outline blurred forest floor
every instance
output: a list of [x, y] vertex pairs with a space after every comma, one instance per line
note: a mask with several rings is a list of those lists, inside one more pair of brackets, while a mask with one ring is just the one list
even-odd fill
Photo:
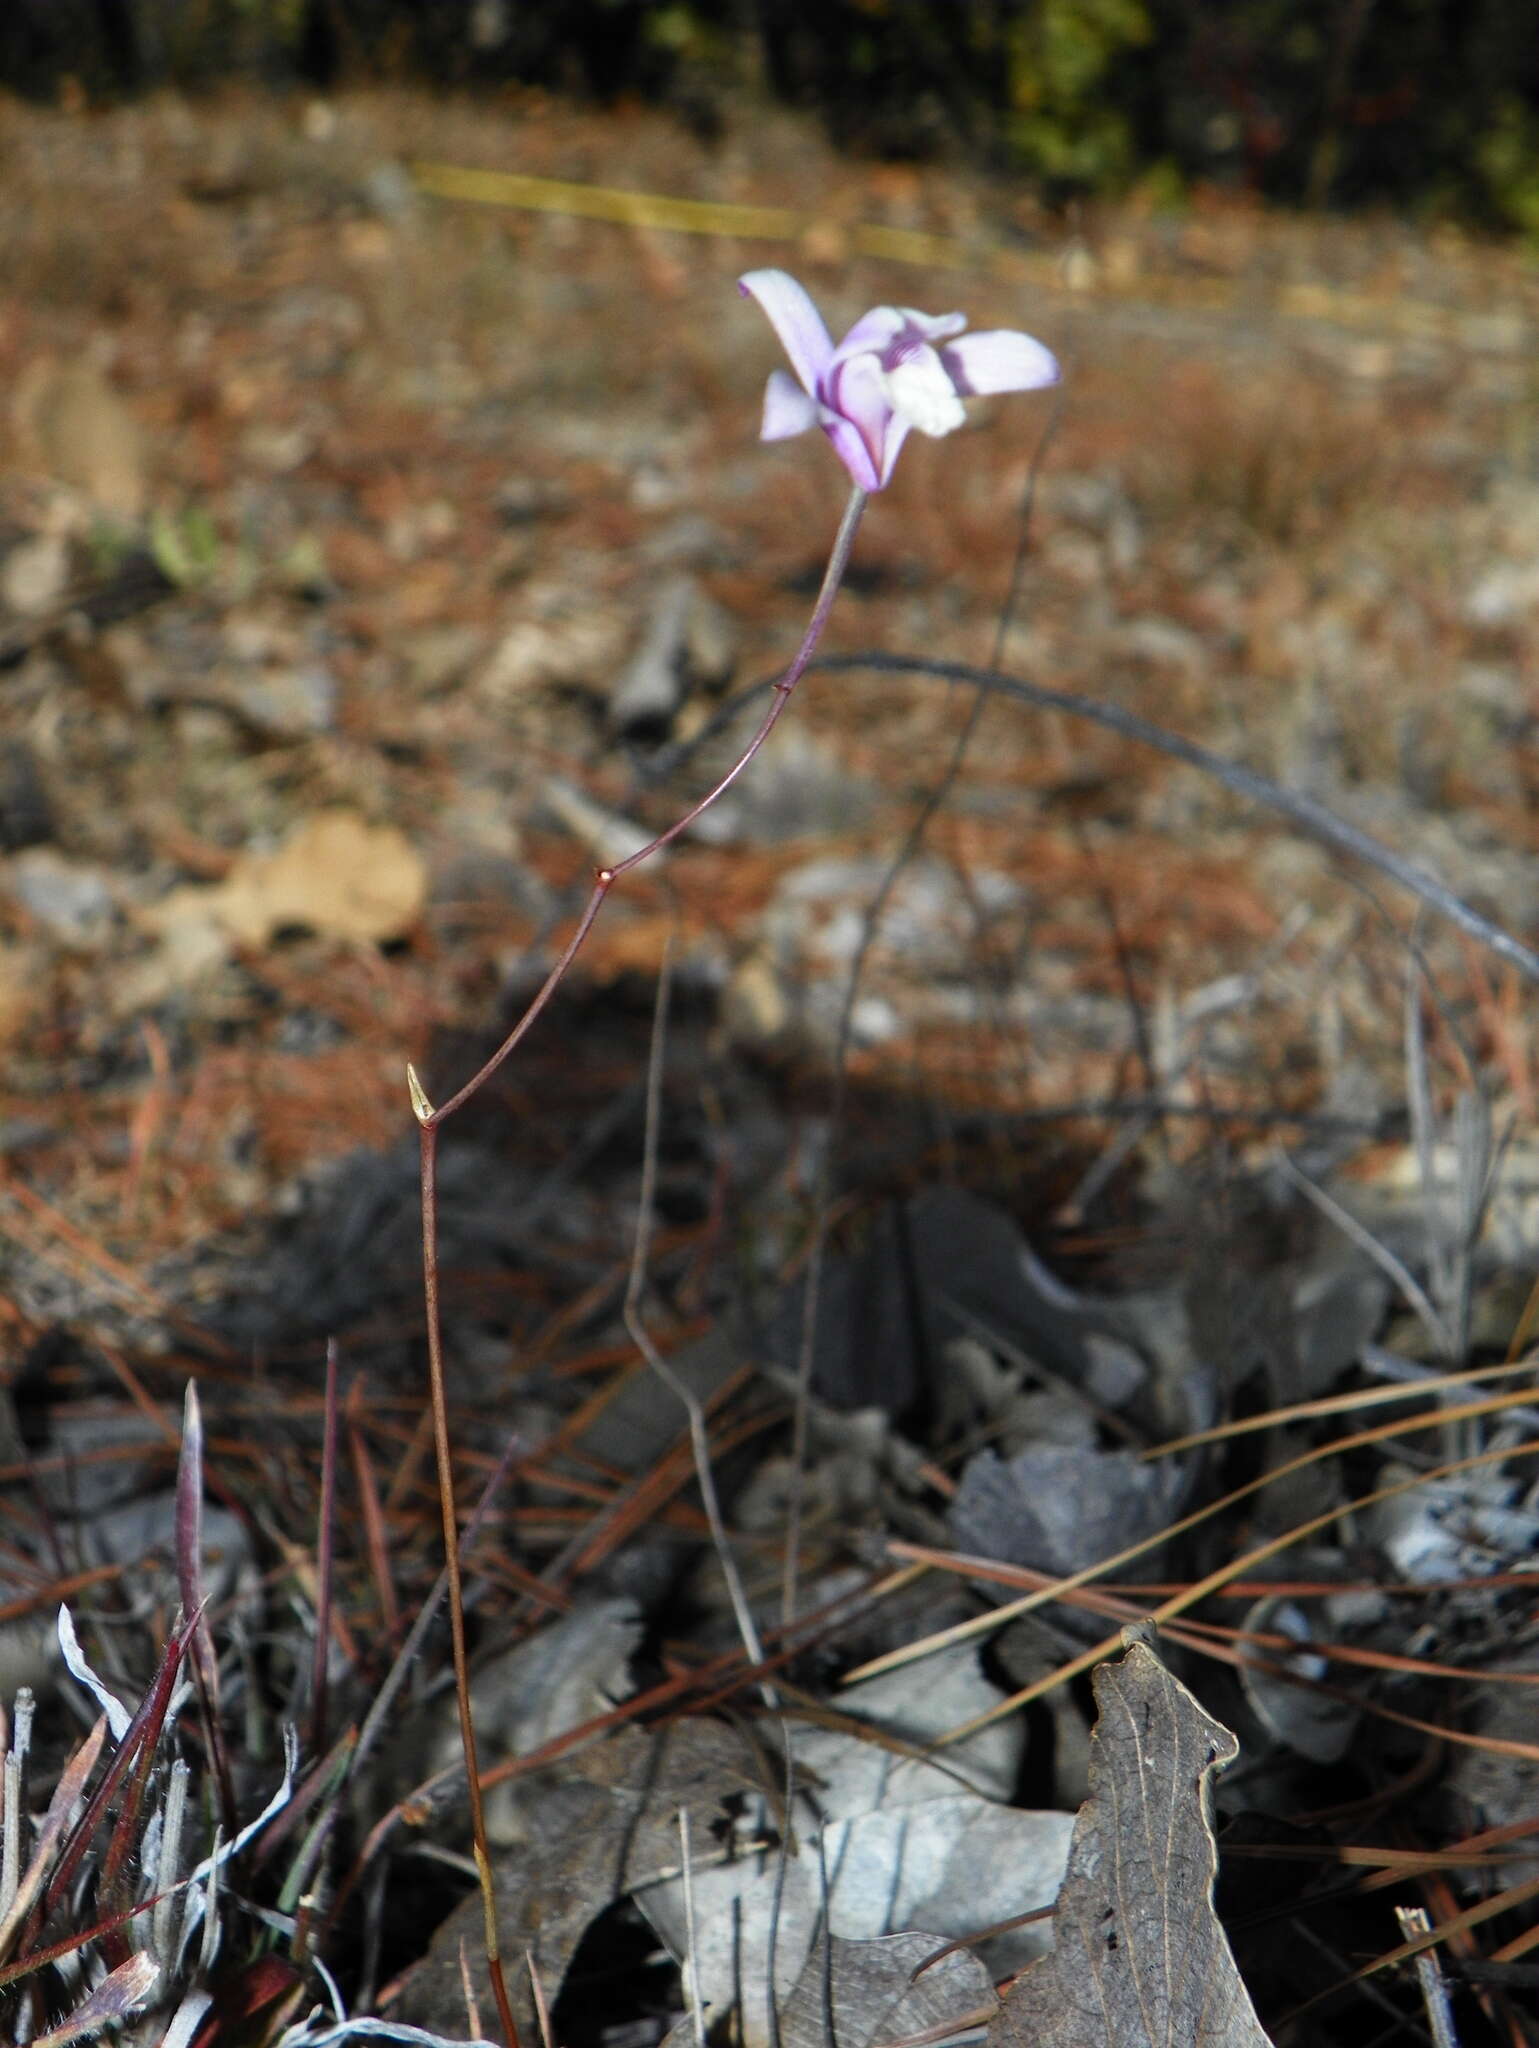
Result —
[[[794, 645], [837, 513], [842, 479], [821, 445], [758, 446], [758, 395], [778, 350], [733, 279], [764, 262], [801, 273], [838, 331], [870, 302], [909, 303], [1036, 331], [1067, 365], [1004, 667], [1137, 710], [1340, 808], [1522, 933], [1539, 923], [1533, 813], [1539, 642], [1539, 276], [1524, 253], [1393, 224], [1273, 218], [1235, 202], [1047, 220], [1026, 192], [942, 172], [842, 164], [791, 119], [772, 114], [707, 150], [659, 115], [583, 113], [532, 95], [503, 109], [381, 93], [329, 101], [164, 103], [81, 117], [6, 107], [0, 117], [3, 697], [0, 1127], [13, 1168], [136, 1271], [271, 1203], [298, 1170], [403, 1130], [402, 1066], [448, 1025], [481, 1032], [572, 910], [593, 857], [593, 804], [660, 826], [702, 781], [698, 759], [663, 789], [637, 790], [648, 747], [699, 728], [713, 687], [767, 675]], [[1113, 735], [996, 704], [930, 839], [929, 893], [871, 966], [856, 1074], [955, 1107], [1056, 1109], [1083, 1098], [1165, 1089], [1172, 1105], [1374, 1114], [1396, 1102], [1405, 905], [1371, 898], [1278, 824]], [[957, 692], [875, 673], [811, 681], [727, 823], [612, 902], [584, 961], [590, 986], [655, 971], [670, 930], [733, 1043], [780, 1060], [826, 1055], [843, 941], [964, 715]], [[1052, 409], [1042, 400], [1002, 405], [959, 440], [914, 445], [869, 515], [827, 645], [989, 660], [1032, 466]], [[815, 225], [785, 245], [434, 200], [413, 186], [423, 160], [690, 198], [795, 207]], [[1527, 1114], [1533, 1109], [1532, 1025], [1505, 969], [1429, 929], [1446, 1005]], [[613, 696], [663, 591], [697, 613], [701, 688], [633, 717]], [[861, 256], [863, 226], [949, 267]], [[545, 1076], [574, 1048], [537, 1039], [524, 1072]]]

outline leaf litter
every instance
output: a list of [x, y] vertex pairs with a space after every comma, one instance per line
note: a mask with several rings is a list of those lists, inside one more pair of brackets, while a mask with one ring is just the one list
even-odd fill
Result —
[[[1425, 1899], [1465, 2044], [1526, 2039], [1532, 1868], [1532, 1389], [1497, 1407], [1450, 1373], [1524, 1357], [1535, 1091], [1522, 985], [1430, 931], [1419, 954], [1296, 841], [1105, 733], [1045, 729], [998, 708], [871, 954], [842, 1126], [827, 1118], [825, 1056], [876, 877], [884, 806], [950, 738], [943, 693], [896, 674], [822, 689], [815, 755], [612, 911], [588, 972], [444, 1155], [446, 1324], [465, 1484], [507, 1468], [466, 1556], [506, 1956], [530, 1954], [564, 2048], [665, 2038], [891, 2041], [988, 2026], [1012, 2039], [1181, 2039], [1199, 1984], [1226, 2033], [1344, 2041], [1421, 2023], [1388, 1895]], [[0, 1982], [18, 2037], [300, 2041], [492, 2031], [442, 1677], [420, 1415], [421, 1324], [399, 1061], [459, 1073], [541, 973], [596, 834], [657, 828], [665, 760], [722, 715], [733, 663], [767, 660], [821, 511], [789, 468], [761, 508], [678, 430], [680, 313], [714, 320], [722, 276], [708, 253], [662, 288], [644, 249], [514, 225], [515, 262], [450, 212], [352, 219], [353, 198], [408, 129], [457, 120], [475, 147], [505, 147], [469, 114], [380, 97], [345, 106], [318, 213], [315, 150], [264, 109], [226, 140], [249, 159], [238, 221], [251, 303], [208, 284], [236, 220], [205, 196], [206, 111], [84, 124], [17, 112], [13, 170], [46, 223], [67, 154], [100, 200], [103, 235], [70, 308], [45, 293], [0, 344], [24, 397], [0, 543], [3, 682], [20, 752], [0, 794], [3, 855], [5, 1604], [38, 1696], [8, 1715], [1, 1916], [22, 1968]], [[1097, 303], [1082, 389], [1043, 493], [1033, 608], [1010, 660], [1187, 726], [1233, 722], [1229, 661], [1245, 665], [1245, 749], [1523, 923], [1527, 623], [1497, 571], [1533, 557], [1532, 483], [1457, 499], [1468, 466], [1500, 462], [1501, 363], [1390, 357], [1400, 381], [1352, 391], [1414, 468], [1436, 414], [1446, 466], [1393, 533], [1361, 492], [1321, 544], [1245, 407], [1253, 365], [1166, 379], [1188, 333], [1160, 298]], [[977, 435], [977, 462], [948, 498], [922, 470], [861, 571], [862, 639], [929, 641], [939, 591], [984, 620], [1018, 458]], [[700, 1406], [766, 1668], [749, 1672], [724, 1599], [680, 1410], [637, 1359], [620, 1313], [639, 1210], [652, 1216], [647, 1325]], [[1258, 306], [1289, 267], [1369, 265], [1368, 244], [1251, 220], [1211, 277]], [[546, 110], [520, 147], [627, 149], [636, 180], [718, 176], [663, 131]], [[81, 1667], [155, 1738], [85, 1736], [48, 1617], [68, 1598]], [[769, 123], [755, 175], [818, 184], [838, 214], [882, 195]], [[171, 1491], [176, 1405], [193, 1377], [206, 1411], [201, 1539]], [[617, 420], [606, 321], [572, 323], [561, 290], [609, 291], [625, 265], [628, 414]], [[649, 986], [669, 943], [678, 979], [647, 1181]], [[159, 277], [125, 274], [106, 233], [115, 205], [166, 224]], [[176, 1599], [201, 1607], [219, 1665], [168, 1676]], [[822, 1158], [834, 1153], [831, 1239], [811, 1317], [804, 1296]], [[1406, 719], [1380, 716], [1386, 659], [1437, 644], [1453, 666], [1400, 675]], [[799, 1487], [801, 1606], [783, 1612], [777, 1546]], [[716, 448], [738, 447], [754, 379], [725, 368]], [[1172, 1675], [1108, 1631], [1157, 1610]], [[319, 1347], [335, 1335], [352, 1389], [324, 1416]], [[136, 1440], [77, 1428], [83, 1399], [145, 1423]], [[1085, 311], [1046, 266], [1033, 284], [1065, 332]], [[355, 1771], [350, 1731], [386, 1696], [388, 1733]], [[1161, 1733], [1152, 1769], [1128, 1764], [1134, 1701]], [[342, 1513], [320, 1485], [325, 1432], [345, 1443]], [[788, 1417], [805, 1369], [809, 1471], [797, 1475]], [[1293, 331], [1279, 318], [1257, 340], [1281, 389]], [[1111, 228], [1153, 275], [1170, 258], [1133, 222]], [[969, 216], [980, 196], [939, 180], [922, 202]], [[1308, 346], [1348, 366], [1355, 338], [1324, 322]], [[1118, 1872], [1116, 1968], [1093, 1942]], [[521, 2033], [540, 2033], [531, 1979], [511, 1968]], [[1235, 500], [1231, 459], [1250, 450], [1266, 488]], [[995, 2018], [993, 1983], [1038, 1955]]]

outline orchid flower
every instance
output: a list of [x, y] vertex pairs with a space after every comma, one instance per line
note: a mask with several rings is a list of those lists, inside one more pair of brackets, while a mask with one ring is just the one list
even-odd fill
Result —
[[859, 491], [870, 492], [886, 487], [909, 429], [940, 437], [963, 424], [966, 397], [1041, 388], [1058, 381], [1058, 361], [1043, 345], [1024, 333], [1004, 330], [965, 334], [965, 314], [931, 316], [907, 308], [877, 307], [857, 321], [836, 348], [806, 289], [785, 272], [766, 268], [742, 276], [738, 289], [757, 301], [773, 325], [800, 383], [778, 369], [767, 382], [760, 439], [767, 441], [792, 437], [814, 426], [821, 426]]

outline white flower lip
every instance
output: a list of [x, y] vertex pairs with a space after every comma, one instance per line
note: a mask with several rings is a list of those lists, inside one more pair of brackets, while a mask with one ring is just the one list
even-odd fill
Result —
[[939, 437], [950, 433], [965, 422], [965, 409], [939, 356], [929, 347], [909, 355], [885, 373], [885, 388], [894, 412], [926, 436]]

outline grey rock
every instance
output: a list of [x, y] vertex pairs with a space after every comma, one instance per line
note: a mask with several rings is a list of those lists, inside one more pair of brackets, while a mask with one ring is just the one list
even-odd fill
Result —
[[691, 580], [681, 576], [668, 579], [652, 602], [640, 641], [617, 682], [609, 704], [609, 724], [619, 734], [632, 734], [651, 729], [666, 729], [687, 692], [686, 670], [688, 619], [696, 588]]
[[18, 853], [10, 863], [9, 881], [17, 899], [38, 924], [60, 943], [87, 950], [104, 942], [112, 922], [114, 905], [107, 879], [100, 869], [71, 862], [51, 847], [35, 846]]
[[1118, 636], [1121, 646], [1130, 654], [1154, 666], [1199, 671], [1206, 665], [1206, 648], [1201, 636], [1169, 619], [1151, 613], [1129, 621]]
[[399, 162], [383, 161], [369, 171], [362, 181], [361, 197], [371, 211], [384, 218], [394, 220], [409, 219], [419, 210], [419, 195], [409, 172]]
[[466, 676], [484, 651], [487, 637], [479, 628], [455, 623], [447, 623], [422, 629], [409, 637], [400, 649], [413, 687], [425, 695], [433, 695], [452, 687]]
[[144, 1492], [147, 1472], [176, 1436], [176, 1412], [168, 1406], [162, 1408], [160, 1425], [140, 1411], [62, 1407], [50, 1416], [45, 1452], [48, 1462], [40, 1467], [33, 1482], [53, 1515], [93, 1523], [110, 1509]]
[[334, 729], [337, 704], [337, 686], [331, 671], [318, 662], [294, 667], [232, 676], [219, 694], [222, 702], [238, 714], [247, 725], [264, 736], [283, 739], [300, 738]]
[[729, 679], [736, 662], [737, 636], [732, 618], [690, 576], [676, 575], [664, 581], [649, 610], [640, 641], [615, 686], [609, 705], [609, 723], [621, 736], [665, 731], [690, 689], [696, 685], [718, 687]]
[[21, 542], [7, 554], [0, 568], [0, 596], [11, 611], [29, 618], [41, 617], [53, 609], [62, 597], [69, 581], [69, 561], [67, 545], [62, 537], [44, 533]]
[[753, 773], [740, 779], [692, 828], [693, 836], [707, 844], [781, 845], [799, 838], [847, 832], [870, 816], [876, 808], [876, 793], [869, 779], [856, 777], [829, 745], [798, 725], [783, 725], [755, 761]]
[[1144, 1463], [1128, 1451], [1105, 1452], [1093, 1447], [1041, 1445], [1005, 1462], [993, 1450], [979, 1453], [967, 1463], [947, 1518], [954, 1542], [966, 1552], [1059, 1575], [1069, 1574], [1155, 1535], [1174, 1517], [1179, 1482], [1166, 1465]]
[[1471, 625], [1488, 629], [1502, 628], [1518, 624], [1539, 608], [1539, 565], [1531, 561], [1500, 562], [1480, 576], [1465, 597], [1463, 608], [1465, 620]]
[[562, 487], [525, 476], [508, 478], [496, 490], [492, 501], [500, 521], [507, 526], [523, 525], [566, 511], [569, 503], [568, 495]]
[[739, 552], [728, 533], [722, 526], [698, 513], [683, 513], [646, 538], [638, 550], [638, 558], [654, 569], [677, 568], [699, 570], [730, 567], [739, 559]]
[[[902, 958], [915, 975], [967, 974], [970, 966], [969, 945], [979, 912], [998, 915], [1021, 897], [1020, 886], [996, 871], [978, 870], [965, 888], [953, 869], [937, 859], [921, 858], [908, 864], [887, 899], [880, 931], [884, 947]], [[793, 870], [780, 884], [766, 920], [767, 931], [790, 940], [824, 969], [846, 969], [863, 945], [870, 905], [887, 878], [890, 863], [880, 857], [830, 857], [814, 859]]]

